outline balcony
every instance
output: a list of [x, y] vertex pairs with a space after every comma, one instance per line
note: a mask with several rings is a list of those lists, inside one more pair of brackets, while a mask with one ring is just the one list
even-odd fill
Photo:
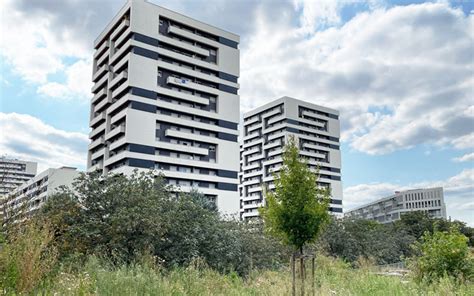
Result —
[[99, 47], [94, 54], [94, 59], [96, 59], [100, 56], [105, 52], [105, 50], [109, 48], [109, 44], [108, 40], [104, 40], [106, 41], [102, 42], [101, 46], [99, 46]]
[[112, 102], [112, 98], [105, 98], [101, 100], [94, 108], [94, 112], [100, 112], [102, 108], [106, 106], [108, 104]]
[[[312, 117], [310, 118], [321, 120], [320, 116], [324, 116], [325, 115], [320, 115], [313, 112], [307, 111], [303, 111], [302, 114], [303, 116]], [[325, 124], [317, 121], [313, 121], [310, 123], [319, 127], [324, 128]]]
[[256, 211], [248, 212], [244, 212], [242, 215], [243, 218], [247, 218], [258, 217], [259, 215], [258, 211], [254, 210]]
[[93, 78], [93, 82], [97, 82], [98, 79], [102, 77], [103, 74], [107, 73], [108, 69], [108, 65], [102, 65], [102, 66], [98, 68], [96, 72], [94, 73]]
[[168, 28], [168, 33], [170, 33], [184, 37], [185, 37], [192, 40], [197, 41], [211, 45], [216, 46], [220, 45], [215, 41], [209, 39], [195, 34], [191, 32], [184, 30], [176, 26], [170, 25]]
[[104, 137], [99, 137], [101, 138], [97, 139], [89, 144], [88, 147], [89, 150], [93, 149], [100, 145], [103, 145], [104, 143]]
[[125, 124], [124, 126], [123, 124], [116, 127], [110, 131], [105, 135], [105, 140], [108, 140], [120, 134], [125, 133]]
[[97, 163], [88, 168], [87, 172], [88, 170], [88, 172], [92, 172], [96, 170], [102, 170], [103, 168], [103, 162], [101, 161]]
[[177, 47], [194, 52], [194, 53], [207, 57], [209, 56], [209, 51], [205, 49], [195, 46], [191, 44], [174, 39], [163, 35], [159, 35], [158, 39], [162, 41]]
[[115, 30], [114, 30], [110, 36], [110, 39], [113, 41], [115, 41], [120, 35], [124, 30], [130, 26], [130, 22], [128, 19], [124, 19]]
[[209, 105], [209, 99], [196, 96], [190, 94], [184, 93], [166, 88], [162, 87], [158, 87], [157, 86], [156, 91], [164, 95], [172, 96], [173, 97], [188, 101], [205, 105]]
[[89, 134], [89, 138], [92, 138], [96, 136], [105, 130], [106, 123], [105, 122], [103, 123], [99, 126], [98, 127], [93, 129]]
[[92, 103], [94, 103], [100, 99], [107, 96], [107, 91], [105, 88], [95, 94], [92, 99], [91, 102]]
[[90, 122], [90, 127], [94, 127], [98, 123], [106, 119], [106, 117], [105, 113], [102, 113], [92, 119]]
[[128, 79], [128, 73], [125, 71], [123, 71], [114, 78], [113, 79], [110, 83], [109, 88], [111, 89], [118, 83]]
[[219, 90], [218, 89], [203, 85], [190, 81], [186, 79], [182, 79], [177, 77], [173, 77], [171, 76], [167, 78], [167, 84], [171, 84], [183, 87], [200, 91], [217, 95], [219, 94]]
[[91, 91], [94, 93], [95, 93], [106, 84], [108, 79], [108, 75], [106, 75], [102, 77], [98, 82], [93, 85], [95, 86], [93, 86]]
[[105, 153], [105, 147], [101, 149], [96, 152], [91, 154], [91, 160], [94, 160], [100, 157], [103, 157]]
[[158, 142], [155, 144], [157, 148], [161, 148], [175, 151], [179, 151], [196, 154], [203, 155], [208, 155], [209, 151], [206, 149], [192, 146], [177, 144], [162, 142]]

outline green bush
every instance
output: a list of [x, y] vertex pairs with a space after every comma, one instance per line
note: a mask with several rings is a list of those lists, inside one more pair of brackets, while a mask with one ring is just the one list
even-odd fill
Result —
[[424, 234], [421, 241], [414, 244], [415, 252], [419, 255], [411, 260], [411, 264], [415, 276], [418, 281], [425, 281], [430, 282], [438, 280], [446, 276], [450, 276], [460, 281], [472, 281], [474, 278], [474, 261], [469, 252], [468, 243], [468, 238], [462, 234], [456, 229], [452, 229], [448, 232], [435, 231], [433, 234], [428, 232]]

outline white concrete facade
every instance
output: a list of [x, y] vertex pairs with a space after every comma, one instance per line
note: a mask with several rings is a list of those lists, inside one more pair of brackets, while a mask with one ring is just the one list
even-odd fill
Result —
[[431, 216], [437, 218], [447, 218], [443, 189], [442, 187], [435, 187], [437, 188], [417, 189], [399, 192], [371, 203], [349, 211], [343, 216], [356, 219], [367, 219], [377, 221], [381, 223], [389, 223], [400, 219], [401, 215], [406, 212], [419, 211], [427, 212]]
[[20, 220], [31, 215], [41, 207], [50, 195], [54, 194], [62, 186], [70, 187], [76, 177], [78, 177], [80, 173], [76, 168], [67, 167], [55, 168], [57, 169], [51, 168], [46, 170], [27, 181], [5, 196], [3, 198], [0, 203], [0, 211], [3, 215], [4, 223], [6, 219]]
[[93, 70], [93, 81], [90, 124], [91, 129], [88, 159], [88, 171], [99, 169], [105, 172], [130, 174], [135, 169], [143, 170], [154, 169], [163, 173], [168, 183], [178, 186], [185, 191], [195, 188], [216, 202], [220, 211], [226, 214], [237, 214], [239, 209], [238, 184], [239, 148], [237, 140], [240, 102], [238, 93], [239, 61], [238, 36], [145, 1], [131, 1], [127, 2], [96, 40]]
[[342, 215], [341, 155], [339, 145], [340, 126], [339, 119], [339, 112], [335, 110], [288, 97], [283, 97], [244, 114], [243, 135], [240, 153], [240, 168], [239, 177], [240, 181], [239, 192], [241, 202], [240, 207], [240, 219], [246, 219], [258, 216], [258, 207], [264, 205], [262, 186], [267, 184], [269, 189], [273, 189], [273, 178], [272, 173], [278, 171], [282, 164], [282, 148], [290, 136], [295, 136], [300, 150], [300, 155], [308, 159], [308, 164], [312, 170], [316, 171], [319, 166], [320, 177], [317, 185], [329, 187], [331, 191], [331, 197], [330, 212], [338, 216]]
[[35, 176], [37, 172], [37, 162], [24, 161], [15, 159], [11, 159], [4, 157], [0, 157], [0, 197], [7, 194], [12, 191], [20, 185], [26, 182]]

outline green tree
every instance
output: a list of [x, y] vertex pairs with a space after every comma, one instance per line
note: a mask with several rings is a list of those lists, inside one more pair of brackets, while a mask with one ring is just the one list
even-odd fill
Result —
[[50, 198], [42, 209], [40, 218], [50, 221], [54, 227], [56, 242], [63, 255], [77, 253], [86, 255], [95, 254], [127, 262], [133, 259], [137, 254], [152, 250], [156, 240], [160, 240], [164, 232], [162, 218], [159, 214], [164, 203], [170, 202], [170, 195], [162, 179], [151, 174], [135, 174], [129, 178], [122, 175], [103, 176], [98, 172], [80, 175], [74, 183], [72, 190], [65, 189], [60, 193]]
[[413, 247], [418, 256], [414, 257], [411, 262], [416, 277], [419, 281], [423, 281], [431, 282], [439, 279], [445, 276], [451, 276], [458, 280], [474, 280], [474, 262], [472, 257], [469, 253], [468, 243], [468, 238], [462, 234], [458, 230], [453, 227], [449, 232], [445, 232], [435, 230], [434, 233], [427, 232], [423, 235], [422, 240], [416, 243]]
[[[305, 245], [316, 240], [323, 227], [329, 220], [328, 208], [330, 192], [327, 188], [322, 188], [317, 185], [318, 178], [318, 174], [311, 171], [308, 166], [306, 161], [299, 157], [299, 150], [295, 138], [291, 137], [284, 148], [283, 157], [283, 165], [278, 174], [274, 174], [274, 180], [275, 188], [273, 191], [265, 190], [266, 206], [259, 209], [260, 214], [264, 221], [265, 226], [268, 232], [290, 246], [299, 251], [303, 259], [303, 251]], [[304, 270], [303, 260], [301, 258], [301, 275]], [[304, 276], [302, 276], [302, 293], [304, 293]]]
[[141, 255], [151, 255], [158, 259], [164, 267], [187, 266], [198, 258], [204, 260], [208, 266], [220, 271], [235, 271], [242, 275], [246, 274], [252, 269], [279, 265], [283, 247], [268, 237], [259, 235], [257, 227], [221, 218], [214, 203], [197, 191], [176, 195], [171, 193], [173, 188], [166, 186], [161, 178], [151, 174], [134, 174], [130, 176], [116, 175], [102, 175], [98, 173], [82, 174], [74, 183], [72, 191], [65, 188], [62, 192], [50, 197], [37, 218], [52, 226], [53, 242], [62, 261], [67, 260], [74, 263], [91, 255], [110, 259], [114, 263], [129, 263], [140, 259]]

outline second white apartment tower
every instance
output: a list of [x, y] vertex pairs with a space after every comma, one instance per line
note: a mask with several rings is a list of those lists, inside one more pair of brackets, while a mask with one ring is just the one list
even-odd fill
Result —
[[263, 186], [267, 185], [269, 189], [273, 189], [273, 173], [278, 172], [282, 165], [282, 155], [284, 146], [289, 136], [295, 136], [300, 150], [300, 156], [306, 158], [309, 166], [315, 173], [319, 168], [319, 176], [318, 185], [330, 188], [331, 196], [330, 212], [338, 216], [342, 216], [341, 159], [339, 137], [340, 133], [339, 112], [335, 110], [288, 97], [283, 97], [244, 114], [244, 120], [243, 141], [241, 151], [241, 170], [239, 175], [241, 182], [239, 187], [241, 202], [241, 210], [240, 215], [241, 219], [247, 219], [259, 216], [258, 208], [264, 204]]
[[135, 169], [155, 169], [163, 172], [168, 183], [178, 186], [185, 191], [195, 188], [216, 202], [220, 212], [237, 214], [239, 208], [238, 185], [239, 154], [238, 133], [239, 111], [238, 79], [239, 73], [239, 36], [147, 2], [133, 0], [126, 3], [95, 41], [95, 52], [93, 58], [93, 81], [90, 124], [91, 129], [88, 162], [88, 171], [99, 169], [106, 173], [112, 172], [129, 174]]

